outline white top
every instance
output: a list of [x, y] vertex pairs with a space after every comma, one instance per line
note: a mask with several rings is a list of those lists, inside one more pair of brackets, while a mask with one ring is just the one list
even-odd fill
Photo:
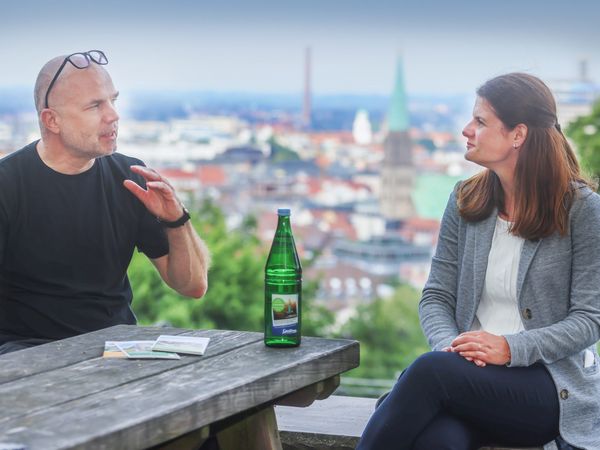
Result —
[[471, 330], [483, 330], [496, 335], [514, 334], [524, 330], [517, 301], [517, 278], [519, 262], [524, 239], [511, 234], [508, 230], [510, 223], [498, 217], [490, 250], [482, 295], [473, 325]]

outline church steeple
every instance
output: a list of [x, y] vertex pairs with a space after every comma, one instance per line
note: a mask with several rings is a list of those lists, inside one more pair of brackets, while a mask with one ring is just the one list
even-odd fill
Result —
[[412, 153], [412, 141], [409, 134], [409, 121], [402, 58], [398, 57], [396, 79], [392, 96], [392, 101], [388, 118], [388, 133], [384, 141], [384, 158], [381, 173], [381, 212], [386, 221], [389, 228], [396, 228], [404, 221], [416, 214], [412, 198], [415, 180], [415, 170]]
[[402, 56], [399, 56], [397, 61], [396, 72], [396, 77], [389, 114], [389, 132], [396, 132], [407, 131], [409, 128], [409, 120], [407, 104], [407, 97], [405, 88], [403, 62]]

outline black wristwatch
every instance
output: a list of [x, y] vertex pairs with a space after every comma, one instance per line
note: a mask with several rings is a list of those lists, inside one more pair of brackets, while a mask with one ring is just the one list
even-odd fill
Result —
[[190, 215], [187, 209], [182, 205], [183, 211], [183, 212], [182, 216], [178, 219], [170, 222], [159, 219], [160, 223], [162, 223], [165, 227], [170, 228], [176, 228], [180, 227], [185, 224], [189, 219], [190, 221]]

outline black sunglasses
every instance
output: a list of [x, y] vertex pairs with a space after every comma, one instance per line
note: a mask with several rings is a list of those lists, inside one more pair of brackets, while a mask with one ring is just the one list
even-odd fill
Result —
[[85, 52], [79, 52], [68, 55], [61, 64], [49, 85], [45, 97], [45, 108], [49, 108], [48, 101], [49, 94], [57, 79], [67, 63], [70, 62], [76, 69], [85, 69], [93, 62], [99, 65], [104, 65], [108, 64], [108, 60], [103, 51], [97, 50], [92, 50]]

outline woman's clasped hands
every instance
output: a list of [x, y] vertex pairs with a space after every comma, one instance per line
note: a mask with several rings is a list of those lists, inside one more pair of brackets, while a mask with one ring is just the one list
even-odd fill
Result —
[[483, 331], [470, 331], [461, 334], [454, 339], [449, 347], [444, 348], [442, 351], [458, 353], [466, 359], [473, 362], [479, 367], [483, 367], [488, 364], [499, 365], [503, 365], [509, 363], [511, 359], [511, 355], [509, 346], [505, 337], [496, 335]]

